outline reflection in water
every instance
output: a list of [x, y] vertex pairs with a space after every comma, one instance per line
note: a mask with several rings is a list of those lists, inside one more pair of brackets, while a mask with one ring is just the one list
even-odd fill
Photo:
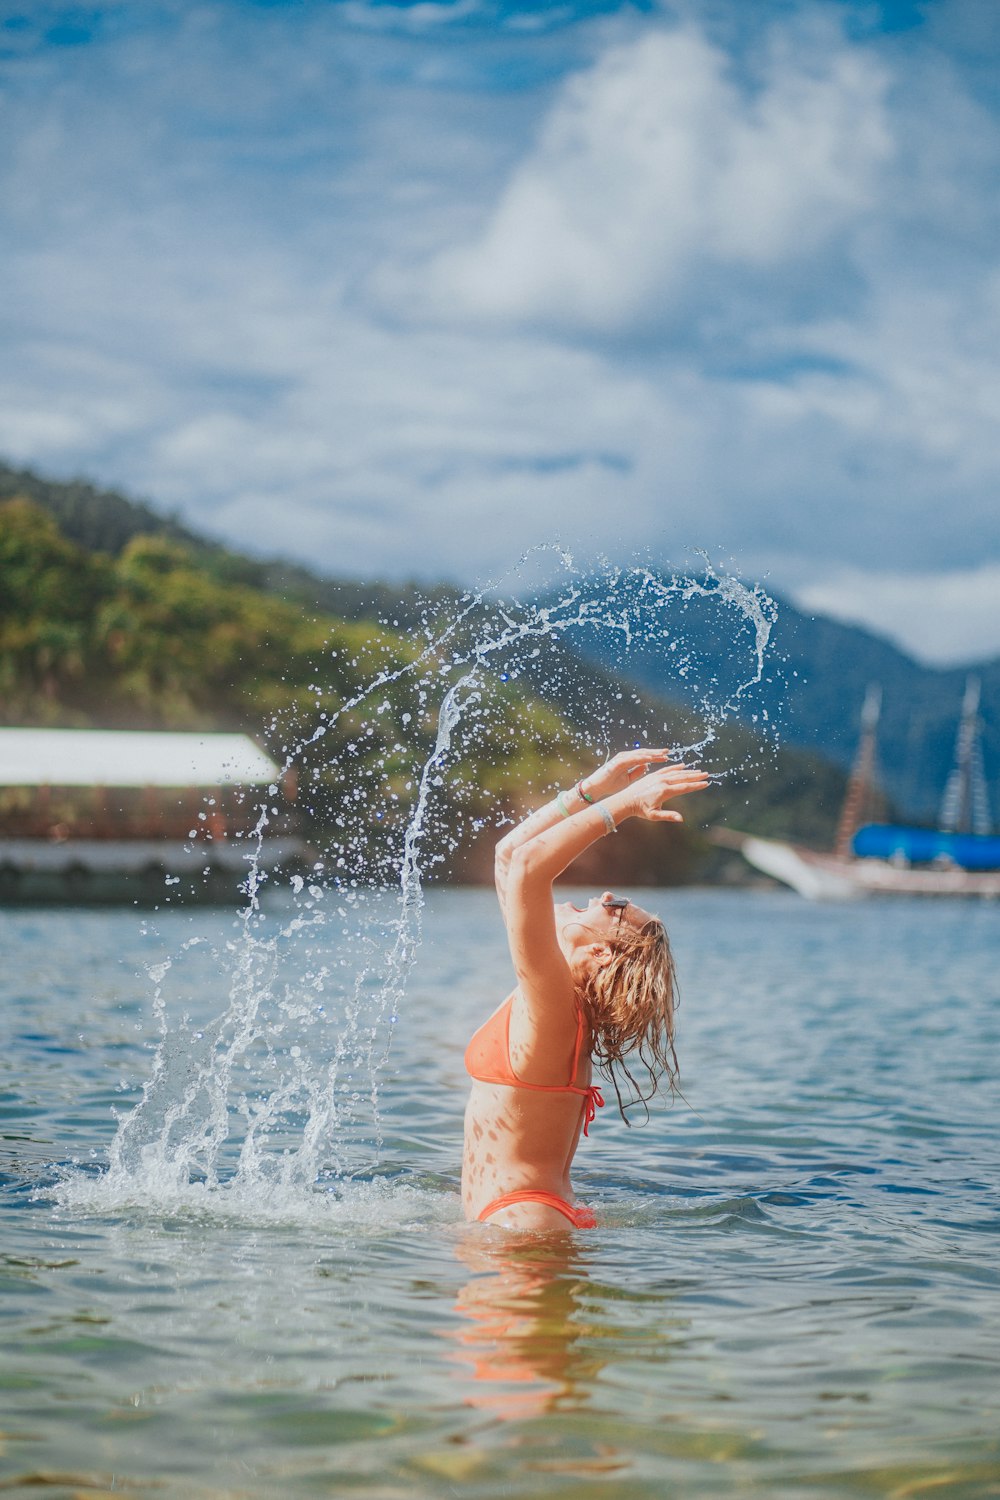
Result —
[[460, 1291], [454, 1308], [465, 1320], [447, 1333], [459, 1345], [454, 1357], [475, 1381], [464, 1397], [465, 1404], [488, 1410], [505, 1420], [582, 1407], [604, 1362], [594, 1355], [594, 1341], [589, 1339], [584, 1305], [589, 1289], [586, 1252], [571, 1234], [487, 1236], [474, 1230], [460, 1241], [455, 1253], [474, 1275]]

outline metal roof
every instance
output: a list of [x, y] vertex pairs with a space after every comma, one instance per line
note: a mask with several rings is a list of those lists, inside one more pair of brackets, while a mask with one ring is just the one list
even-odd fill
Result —
[[230, 733], [195, 733], [15, 728], [0, 728], [0, 786], [212, 787], [230, 784], [256, 784], [275, 781], [279, 773], [276, 764], [245, 735]]

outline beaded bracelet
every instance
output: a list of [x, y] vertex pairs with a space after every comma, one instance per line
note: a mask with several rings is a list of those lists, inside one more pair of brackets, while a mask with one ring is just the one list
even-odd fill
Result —
[[582, 799], [587, 803], [591, 805], [595, 805], [595, 799], [584, 790], [582, 778], [576, 785], [576, 790]]

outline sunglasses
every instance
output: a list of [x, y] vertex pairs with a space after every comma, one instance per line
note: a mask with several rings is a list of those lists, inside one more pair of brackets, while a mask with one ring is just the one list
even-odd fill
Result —
[[622, 916], [625, 909], [630, 905], [630, 901], [626, 898], [615, 898], [606, 900], [601, 903], [605, 910], [617, 913], [617, 920], [619, 926], [621, 924]]

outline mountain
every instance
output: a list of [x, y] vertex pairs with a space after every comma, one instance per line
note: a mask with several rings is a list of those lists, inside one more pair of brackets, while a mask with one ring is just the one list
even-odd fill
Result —
[[[517, 606], [483, 603], [474, 613], [465, 598], [442, 588], [437, 610], [411, 590], [317, 579], [304, 570], [247, 559], [117, 495], [82, 485], [63, 486], [7, 470], [8, 499], [0, 498], [0, 721], [8, 724], [179, 729], [241, 728], [262, 738], [279, 761], [292, 743], [312, 835], [336, 841], [345, 794], [372, 810], [371, 846], [363, 851], [369, 872], [390, 856], [417, 772], [434, 748], [440, 697], [477, 658], [493, 662], [469, 700], [447, 780], [436, 783], [433, 818], [441, 840], [452, 850], [442, 871], [487, 879], [491, 842], [474, 834], [537, 800], [538, 791], [573, 779], [626, 733], [653, 743], [692, 744], [704, 730], [701, 716], [629, 684], [568, 648], [565, 637], [545, 641], [514, 629]], [[663, 884], [696, 878], [746, 881], [746, 867], [698, 831], [715, 822], [829, 843], [845, 783], [841, 770], [794, 748], [779, 751], [751, 728], [722, 724], [704, 762], [726, 774], [700, 799], [696, 817], [666, 841], [647, 825], [630, 825], [603, 853], [602, 878]], [[0, 787], [0, 828], [14, 828], [25, 809]], [[354, 708], [359, 694], [374, 680], [380, 699], [373, 713]], [[504, 639], [502, 669], [481, 646]], [[317, 594], [336, 600], [338, 612], [316, 610]], [[374, 616], [372, 603], [385, 603], [389, 626]]]
[[[955, 668], [935, 668], [919, 664], [891, 642], [864, 629], [804, 613], [779, 598], [761, 685], [748, 694], [746, 710], [739, 708], [739, 676], [753, 648], [753, 626], [737, 609], [721, 611], [718, 601], [696, 594], [672, 603], [664, 613], [662, 627], [647, 640], [632, 640], [629, 652], [629, 676], [647, 691], [693, 705], [707, 692], [733, 698], [745, 719], [764, 713], [782, 743], [801, 747], [848, 767], [854, 754], [866, 685], [881, 683], [883, 700], [879, 739], [880, 777], [898, 814], [934, 823], [954, 752], [956, 731], [966, 678], [971, 670], [981, 679], [984, 760], [988, 785], [995, 789], [1000, 773], [1000, 659]], [[617, 651], [606, 635], [595, 634], [578, 648], [605, 667], [614, 666]], [[624, 578], [618, 588], [618, 607], [627, 618], [631, 599], [644, 585]], [[604, 581], [589, 591], [595, 602], [606, 596]]]
[[[861, 704], [869, 681], [882, 683], [881, 769], [885, 787], [899, 814], [934, 821], [952, 758], [957, 721], [967, 670], [975, 670], [982, 680], [983, 749], [988, 782], [994, 787], [1000, 772], [1000, 659], [961, 669], [924, 667], [886, 639], [861, 628], [804, 613], [780, 599], [763, 681], [747, 698], [746, 723], [759, 730], [766, 720], [781, 742], [847, 767], [856, 745]], [[449, 609], [464, 602], [458, 590], [326, 578], [291, 560], [250, 558], [202, 536], [147, 505], [81, 481], [61, 483], [0, 463], [0, 501], [14, 495], [28, 496], [55, 518], [63, 536], [88, 550], [118, 556], [135, 537], [156, 535], [186, 547], [204, 571], [226, 584], [242, 585], [342, 620], [383, 619], [405, 631], [417, 627], [427, 606]], [[695, 707], [704, 693], [733, 695], [753, 644], [751, 628], [740, 614], [696, 594], [671, 606], [660, 632], [632, 642], [628, 657], [629, 678], [656, 698]], [[605, 672], [621, 671], [620, 652], [596, 631], [574, 646]], [[595, 604], [608, 587], [604, 578], [589, 593]], [[619, 591], [624, 610], [631, 583], [625, 578]]]
[[879, 740], [881, 781], [895, 802], [910, 815], [933, 823], [937, 820], [944, 786], [953, 764], [957, 726], [967, 677], [972, 672], [980, 679], [984, 763], [988, 782], [993, 789], [993, 815], [998, 813], [996, 788], [1000, 775], [1000, 658], [956, 667], [936, 668], [920, 664], [887, 640], [863, 630], [821, 617], [808, 616], [783, 602], [774, 639], [786, 659], [784, 674], [799, 673], [789, 694], [784, 736], [786, 743], [818, 748], [846, 765], [855, 751], [861, 705], [868, 682], [881, 683], [883, 695]]

